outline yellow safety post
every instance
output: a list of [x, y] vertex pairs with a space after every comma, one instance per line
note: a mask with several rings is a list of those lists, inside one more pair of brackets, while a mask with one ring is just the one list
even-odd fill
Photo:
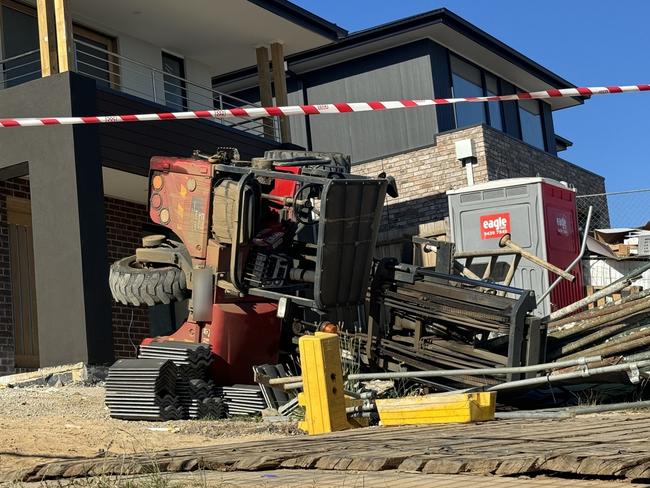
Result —
[[329, 333], [316, 332], [314, 336], [304, 336], [299, 339], [299, 348], [302, 373], [303, 391], [298, 397], [299, 404], [305, 408], [305, 420], [299, 423], [299, 428], [312, 435], [348, 429], [352, 427], [347, 419], [340, 351], [338, 335]]

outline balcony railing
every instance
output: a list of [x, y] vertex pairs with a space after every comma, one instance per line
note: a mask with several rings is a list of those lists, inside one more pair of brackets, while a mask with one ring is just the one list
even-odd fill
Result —
[[[218, 109], [226, 109], [240, 107], [256, 107], [260, 105], [212, 89], [146, 64], [114, 53], [76, 38], [75, 43], [78, 72], [96, 80], [98, 85], [117, 90], [166, 106], [171, 111]], [[34, 50], [15, 56], [0, 60], [0, 88], [7, 88], [41, 77], [39, 50]], [[279, 128], [276, 120], [271, 118], [257, 119], [240, 118], [223, 120], [215, 118], [214, 123], [222, 124], [258, 136], [279, 140]]]
[[34, 50], [0, 60], [0, 86], [2, 89], [14, 86], [41, 77], [40, 53], [38, 49]]

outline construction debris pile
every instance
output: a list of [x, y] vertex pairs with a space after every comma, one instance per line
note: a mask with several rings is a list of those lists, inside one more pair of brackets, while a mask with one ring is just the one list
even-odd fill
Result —
[[594, 236], [597, 241], [605, 245], [616, 257], [621, 258], [640, 256], [650, 256], [650, 224], [644, 226], [639, 228], [629, 228], [595, 229]]
[[650, 343], [650, 289], [626, 296], [617, 301], [607, 303], [600, 307], [589, 309], [561, 319], [548, 322], [548, 355], [550, 359], [569, 359], [585, 356], [599, 355], [605, 358], [623, 356], [630, 361], [644, 360], [650, 358], [648, 347]]
[[[400, 370], [403, 364], [419, 370], [438, 369], [468, 369], [519, 366], [525, 363], [535, 364], [544, 361], [540, 354], [542, 337], [539, 321], [527, 315], [536, 307], [532, 293], [492, 283], [439, 273], [428, 269], [398, 263], [387, 258], [378, 263], [371, 287], [370, 332], [365, 340], [371, 362], [375, 362], [382, 370]], [[442, 381], [453, 388], [495, 384], [495, 380], [488, 375], [477, 377], [464, 376]], [[369, 346], [371, 334], [375, 337]], [[512, 351], [508, 350], [510, 342]]]

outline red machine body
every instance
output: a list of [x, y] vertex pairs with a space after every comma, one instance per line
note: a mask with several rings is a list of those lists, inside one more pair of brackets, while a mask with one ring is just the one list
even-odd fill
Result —
[[205, 330], [209, 330], [209, 340], [203, 342], [208, 342], [217, 358], [212, 366], [212, 375], [219, 383], [224, 385], [251, 382], [253, 375], [252, 366], [263, 364], [277, 364], [281, 329], [281, 321], [276, 317], [277, 307], [275, 303], [247, 301], [241, 301], [234, 303], [218, 303], [213, 306], [212, 322]]
[[[237, 297], [227, 296], [215, 287], [211, 321], [207, 322], [196, 322], [190, 317], [173, 335], [146, 339], [142, 343], [173, 341], [201, 342], [209, 344], [216, 357], [212, 367], [212, 377], [216, 385], [227, 385], [252, 382], [253, 376], [252, 366], [266, 363], [273, 364], [277, 362], [281, 331], [281, 320], [276, 316], [277, 304], [268, 300], [253, 296]], [[204, 267], [208, 258], [213, 182], [212, 163], [204, 160], [167, 157], [154, 157], [151, 161], [150, 192], [150, 217], [153, 222], [167, 227], [174, 231], [186, 246], [192, 259], [192, 267]], [[292, 197], [295, 193], [297, 185], [296, 181], [278, 179], [274, 180], [270, 194], [279, 197]], [[277, 169], [292, 174], [300, 174], [301, 168], [288, 166]], [[271, 201], [269, 209], [277, 215]], [[271, 229], [275, 224], [270, 221], [268, 225]]]

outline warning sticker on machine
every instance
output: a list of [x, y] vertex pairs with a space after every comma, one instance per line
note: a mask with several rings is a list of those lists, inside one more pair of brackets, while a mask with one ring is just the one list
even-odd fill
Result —
[[488, 239], [499, 238], [511, 232], [510, 223], [510, 212], [505, 212], [503, 213], [486, 215], [480, 216], [480, 223], [481, 239]]

